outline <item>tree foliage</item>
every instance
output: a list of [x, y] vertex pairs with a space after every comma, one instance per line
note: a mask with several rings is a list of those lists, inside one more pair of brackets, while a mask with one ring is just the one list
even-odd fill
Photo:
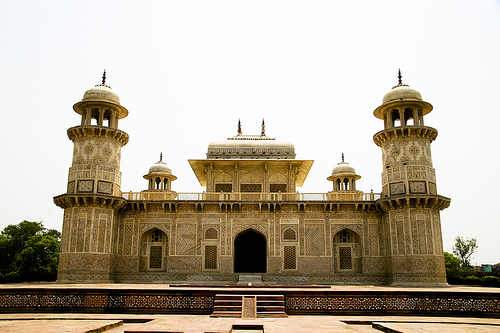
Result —
[[60, 239], [61, 235], [59, 231], [45, 228], [41, 222], [22, 221], [20, 224], [6, 226], [0, 235], [0, 274], [5, 282], [31, 281], [38, 280], [55, 280], [57, 276], [57, 269], [59, 254]]
[[470, 258], [478, 248], [477, 241], [475, 237], [470, 239], [466, 239], [461, 236], [457, 236], [455, 239], [455, 243], [453, 247], [453, 253], [460, 259], [461, 263], [461, 267], [471, 267]]
[[452, 254], [444, 251], [444, 255], [445, 267], [447, 277], [452, 278], [456, 278], [460, 277], [461, 269], [461, 263], [460, 259], [459, 259]]
[[59, 253], [59, 241], [51, 235], [36, 235], [29, 238], [19, 256], [19, 271], [21, 276], [25, 277], [25, 280], [51, 280], [56, 278], [57, 272]]

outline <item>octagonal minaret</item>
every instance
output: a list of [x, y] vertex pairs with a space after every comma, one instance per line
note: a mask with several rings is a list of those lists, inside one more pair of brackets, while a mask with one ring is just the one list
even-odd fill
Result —
[[446, 276], [444, 266], [440, 217], [440, 210], [447, 208], [450, 203], [450, 199], [437, 194], [436, 179], [431, 157], [431, 143], [437, 138], [437, 130], [424, 124], [424, 118], [433, 108], [431, 104], [423, 100], [419, 92], [402, 83], [401, 72], [398, 73], [399, 83], [384, 96], [382, 105], [375, 109], [374, 116], [384, 121], [384, 129], [374, 135], [374, 141], [382, 150], [383, 169], [382, 176], [382, 197], [376, 202], [383, 213], [383, 227], [385, 231], [387, 243], [385, 248], [388, 268], [388, 282], [393, 284], [430, 285], [446, 284]]
[[74, 142], [73, 160], [69, 172], [67, 192], [54, 198], [54, 203], [64, 209], [64, 217], [58, 277], [58, 281], [113, 281], [113, 246], [118, 218], [117, 210], [125, 204], [125, 199], [121, 197], [121, 176], [120, 167], [121, 149], [129, 140], [128, 134], [118, 129], [118, 120], [128, 116], [128, 110], [121, 106], [119, 96], [105, 83], [106, 75], [104, 71], [102, 83], [86, 91], [82, 100], [73, 106], [74, 111], [81, 115], [81, 124], [67, 130], [69, 139]]

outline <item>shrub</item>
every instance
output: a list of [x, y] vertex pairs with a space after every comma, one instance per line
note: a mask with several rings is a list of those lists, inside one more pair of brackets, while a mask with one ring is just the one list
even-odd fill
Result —
[[465, 276], [467, 277], [463, 278], [463, 283], [469, 285], [478, 285], [482, 284], [482, 282], [480, 278], [475, 276]]
[[481, 282], [485, 285], [487, 286], [491, 286], [500, 287], [500, 278], [495, 276], [485, 276], [481, 278]]
[[21, 278], [18, 272], [16, 271], [15, 271], [5, 274], [3, 281], [5, 283], [16, 283], [21, 282]]

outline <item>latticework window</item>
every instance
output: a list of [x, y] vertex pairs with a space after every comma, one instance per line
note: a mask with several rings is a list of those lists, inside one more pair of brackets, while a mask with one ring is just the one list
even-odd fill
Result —
[[284, 254], [284, 258], [283, 265], [285, 270], [292, 270], [296, 269], [296, 246], [284, 246], [283, 250]]
[[270, 192], [282, 192], [282, 193], [286, 192], [286, 184], [270, 184]]
[[351, 243], [353, 240], [353, 238], [350, 232], [349, 231], [344, 229], [340, 232], [339, 233], [339, 240], [337, 240], [341, 243]]
[[149, 264], [150, 269], [161, 269], [162, 267], [162, 246], [151, 246], [150, 249], [150, 262], [149, 260], [150, 266]]
[[339, 247], [339, 269], [343, 270], [344, 269], [352, 269], [352, 256], [351, 247]]
[[217, 246], [215, 245], [206, 245], [205, 248], [205, 269], [217, 269]]
[[162, 240], [162, 231], [158, 230], [159, 229], [154, 229], [151, 234], [152, 235], [151, 240], [153, 242], [161, 242]]
[[215, 184], [215, 192], [232, 192], [232, 184], [224, 183], [218, 183], [220, 184]]
[[210, 228], [205, 231], [205, 239], [215, 240], [218, 239], [218, 234], [216, 229], [214, 228]]
[[262, 192], [262, 184], [241, 184], [240, 187], [240, 192]]
[[295, 230], [291, 229], [292, 228], [287, 228], [283, 233], [283, 239], [286, 240], [295, 240], [297, 239]]

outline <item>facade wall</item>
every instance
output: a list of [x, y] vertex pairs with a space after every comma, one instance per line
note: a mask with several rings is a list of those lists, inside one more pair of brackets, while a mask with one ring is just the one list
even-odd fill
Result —
[[[386, 278], [386, 274], [383, 253], [384, 242], [381, 225], [381, 215], [378, 211], [366, 212], [356, 212], [353, 207], [345, 207], [345, 211], [323, 212], [323, 204], [310, 204], [302, 211], [298, 212], [298, 204], [282, 205], [280, 210], [276, 212], [262, 211], [257, 204], [244, 204], [239, 212], [221, 212], [218, 205], [205, 205], [203, 211], [197, 211], [195, 204], [180, 204], [177, 212], [163, 212], [160, 206], [149, 205], [147, 212], [127, 210], [121, 213], [117, 240], [117, 261], [116, 272], [118, 281], [134, 281], [138, 279], [167, 280], [178, 276], [182, 279], [213, 280], [214, 274], [227, 279], [237, 280], [234, 270], [234, 249], [236, 236], [248, 230], [253, 230], [265, 237], [266, 243], [267, 269], [262, 279], [286, 282], [316, 281], [325, 282], [335, 282], [337, 277], [344, 279], [357, 276], [356, 282], [365, 282], [382, 283]], [[165, 255], [166, 264], [161, 270], [147, 268], [147, 258], [140, 255], [145, 252], [143, 235], [155, 229], [160, 230], [168, 240]], [[351, 250], [352, 267], [348, 269], [339, 267], [339, 247]], [[347, 230], [355, 236], [356, 241], [345, 243], [335, 242], [335, 235], [343, 230]]]

